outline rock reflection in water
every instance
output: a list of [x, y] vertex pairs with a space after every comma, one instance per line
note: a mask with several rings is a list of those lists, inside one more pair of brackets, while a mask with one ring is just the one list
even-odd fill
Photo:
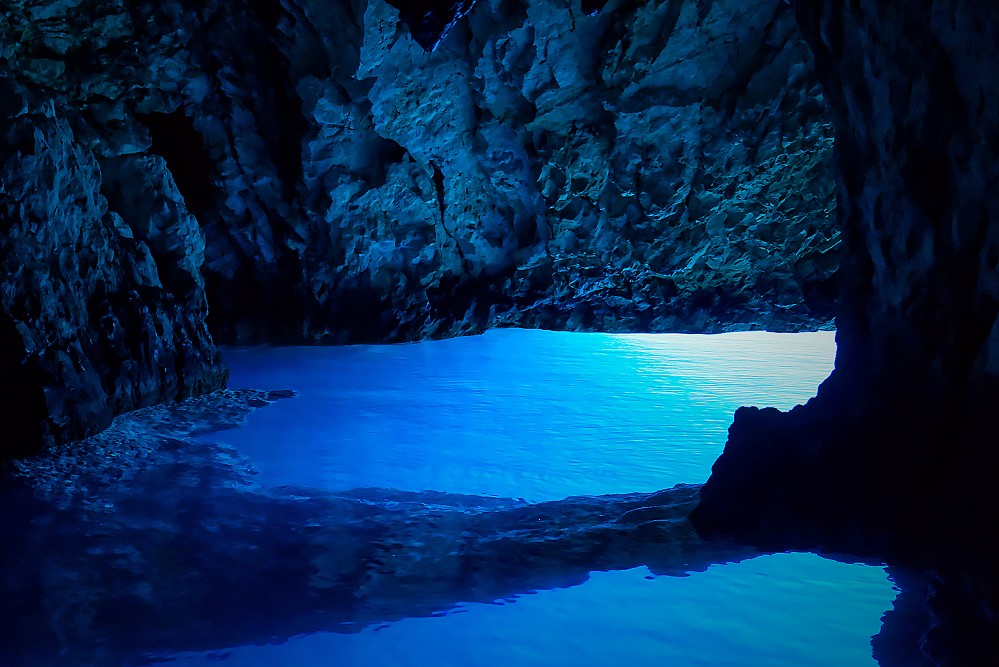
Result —
[[514, 500], [440, 493], [365, 489], [334, 493], [288, 487], [265, 490], [254, 485], [252, 468], [230, 448], [190, 442], [191, 434], [238, 423], [253, 406], [265, 404], [276, 395], [252, 392], [228, 392], [176, 408], [155, 408], [119, 420], [111, 430], [66, 453], [17, 464], [5, 482], [4, 525], [17, 548], [4, 551], [2, 653], [15, 664], [122, 664], [150, 655], [274, 641], [319, 630], [352, 631], [372, 623], [437, 613], [459, 602], [490, 601], [530, 590], [577, 585], [593, 570], [629, 569], [644, 564], [659, 573], [680, 573], [755, 554], [749, 549], [702, 543], [686, 520], [700, 487], [683, 485], [659, 493], [570, 498], [536, 505]]

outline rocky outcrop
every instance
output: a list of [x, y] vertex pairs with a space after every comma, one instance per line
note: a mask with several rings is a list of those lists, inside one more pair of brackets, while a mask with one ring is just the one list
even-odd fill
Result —
[[[518, 3], [478, 2], [428, 51], [400, 25], [400, 13], [393, 6], [373, 1], [357, 12], [357, 67], [334, 68], [331, 77], [305, 76], [295, 84], [311, 128], [303, 154], [303, 186], [316, 199], [305, 214], [330, 254], [306, 256], [337, 268], [328, 278], [319, 267], [307, 272], [312, 278], [307, 336], [321, 340], [395, 340], [480, 331], [494, 325], [613, 330], [719, 330], [760, 327], [790, 329], [820, 325], [828, 313], [838, 238], [829, 226], [833, 192], [827, 170], [832, 138], [823, 103], [788, 8], [780, 2], [714, 3], [709, 9], [692, 2], [613, 3], [587, 15], [574, 3], [539, 1]], [[293, 41], [318, 20], [316, 7], [303, 2]]]
[[17, 392], [1, 401], [19, 434], [11, 453], [94, 432], [121, 411], [218, 387], [226, 377], [212, 342], [321, 342], [398, 341], [475, 332], [494, 326], [653, 331], [790, 330], [828, 325], [840, 237], [832, 228], [831, 127], [805, 45], [787, 5], [777, 0], [751, 2], [498, 0], [439, 2], [429, 14], [414, 12], [411, 3], [282, 1], [213, 3], [179, 0], [157, 3], [10, 0], [0, 20], [0, 113], [8, 122], [0, 152], [3, 279], [0, 368], [19, 377]]
[[931, 3], [798, 3], [797, 16], [815, 55], [816, 66], [835, 117], [837, 138], [838, 221], [843, 234], [836, 369], [812, 401], [787, 413], [745, 407], [737, 412], [723, 456], [717, 461], [691, 518], [701, 535], [734, 537], [761, 547], [851, 551], [929, 569], [932, 586], [907, 593], [895, 614], [930, 614], [929, 627], [913, 622], [895, 626], [909, 649], [900, 651], [888, 634], [874, 644], [877, 654], [900, 664], [981, 665], [999, 662], [999, 505], [995, 492], [999, 471], [999, 317], [999, 159], [999, 6], [967, 0], [936, 0]]
[[836, 369], [811, 402], [786, 414], [773, 410], [742, 409], [737, 413], [724, 454], [716, 464], [693, 519], [703, 533], [734, 535], [751, 542], [876, 552], [882, 556], [960, 570], [999, 562], [998, 511], [994, 488], [999, 472], [999, 390], [999, 288], [999, 205], [994, 194], [999, 186], [999, 71], [993, 66], [999, 56], [999, 7], [985, 3], [937, 0], [930, 11], [908, 3], [883, 3], [875, 7], [826, 2], [798, 4], [798, 18], [815, 53], [817, 67], [836, 117], [840, 224], [844, 235]]
[[[5, 370], [0, 411], [14, 437], [5, 437], [1, 455], [27, 454], [42, 442], [77, 439], [108, 425], [115, 414], [165, 400], [171, 400], [221, 387], [227, 376], [204, 322], [207, 306], [200, 264], [204, 241], [196, 221], [190, 215], [161, 159], [154, 156], [126, 156], [100, 165], [94, 152], [81, 145], [69, 121], [48, 101], [35, 105], [16, 95], [4, 101], [21, 107], [14, 121], [0, 138], [0, 260], [4, 266], [0, 285], [0, 366]], [[105, 193], [118, 205], [111, 211]]]

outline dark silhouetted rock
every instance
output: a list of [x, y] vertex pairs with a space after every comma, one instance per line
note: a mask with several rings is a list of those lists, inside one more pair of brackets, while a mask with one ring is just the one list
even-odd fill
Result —
[[400, 18], [406, 23], [413, 39], [426, 50], [433, 50], [448, 31], [464, 16], [470, 11], [476, 0], [386, 0], [399, 11]]
[[[941, 535], [969, 529], [999, 511], [991, 481], [999, 474], [999, 290], [999, 223], [999, 159], [999, 71], [991, 66], [999, 56], [999, 7], [954, 0], [936, 3], [930, 16], [908, 4], [854, 10], [830, 2], [798, 6], [799, 19], [813, 47], [837, 119], [839, 210], [846, 252], [840, 279], [836, 369], [811, 402], [786, 414], [771, 410], [740, 410], [730, 432], [729, 444], [704, 490], [704, 503], [695, 515], [706, 532], [737, 532], [744, 537], [824, 530], [837, 521], [840, 533], [807, 538], [814, 544], [879, 533], [905, 550], [919, 541], [923, 552], [946, 548]], [[995, 530], [964, 537], [996, 545]], [[849, 499], [831, 502], [830, 490], [849, 487]]]
[[963, 640], [959, 622], [931, 641], [941, 664], [994, 664], [998, 652], [999, 508], [999, 270], [999, 74], [999, 5], [961, 0], [941, 0], [924, 6], [914, 3], [845, 4], [829, 1], [797, 4], [798, 19], [814, 51], [817, 69], [836, 119], [839, 222], [843, 233], [837, 325], [837, 368], [810, 403], [789, 412], [741, 408], [692, 518], [701, 534], [735, 536], [751, 544], [799, 548], [844, 549], [935, 569], [947, 584], [939, 597], [952, 600], [970, 632]]

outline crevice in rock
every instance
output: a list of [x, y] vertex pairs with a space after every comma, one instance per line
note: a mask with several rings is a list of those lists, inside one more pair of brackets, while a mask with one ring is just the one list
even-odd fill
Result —
[[285, 202], [292, 202], [303, 174], [302, 151], [303, 142], [309, 130], [309, 124], [302, 111], [302, 101], [295, 92], [287, 70], [289, 66], [285, 57], [275, 46], [263, 48], [258, 63], [260, 76], [264, 79], [262, 86], [266, 93], [258, 92], [255, 100], [265, 106], [258, 108], [258, 128], [267, 147], [267, 152], [276, 170], [282, 186], [282, 192]]
[[407, 25], [414, 40], [427, 51], [432, 51], [456, 23], [472, 9], [477, 0], [423, 0], [415, 2], [411, 0], [387, 0], [387, 2], [398, 10], [402, 21]]
[[431, 162], [431, 166], [433, 171], [433, 180], [435, 188], [437, 202], [441, 216], [442, 225], [445, 219], [446, 206], [445, 195], [445, 181], [444, 176], [441, 170], [435, 163]]
[[164, 158], [178, 188], [192, 214], [200, 220], [205, 213], [213, 209], [220, 191], [215, 183], [217, 176], [213, 161], [202, 136], [195, 127], [192, 119], [181, 108], [169, 113], [137, 114], [136, 118], [149, 130], [152, 140], [150, 151]]
[[7, 313], [0, 310], [0, 395], [0, 421], [4, 426], [5, 433], [0, 448], [0, 459], [27, 455], [35, 453], [44, 440], [47, 432], [46, 425], [48, 413], [44, 391], [46, 379], [27, 356], [23, 339], [13, 320]]

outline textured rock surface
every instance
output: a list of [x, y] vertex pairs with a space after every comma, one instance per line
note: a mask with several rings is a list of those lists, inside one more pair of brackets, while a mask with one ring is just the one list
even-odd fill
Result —
[[[791, 411], [743, 409], [736, 416], [725, 452], [716, 464], [694, 519], [705, 534], [732, 533], [750, 541], [867, 550], [915, 562], [978, 570], [984, 562], [993, 573], [978, 620], [995, 631], [999, 508], [994, 483], [999, 474], [999, 430], [996, 351], [999, 347], [999, 200], [999, 71], [993, 66], [999, 56], [999, 7], [993, 4], [939, 0], [931, 8], [899, 3], [860, 8], [832, 2], [799, 5], [798, 12], [836, 116], [840, 222], [845, 247], [835, 372], [809, 404]], [[829, 494], [846, 487], [851, 491], [832, 500]]]
[[[3, 264], [0, 292], [1, 367], [5, 370], [0, 408], [4, 423], [13, 426], [13, 438], [4, 438], [3, 455], [28, 453], [42, 441], [76, 439], [108, 425], [114, 414], [158, 402], [222, 387], [227, 377], [204, 322], [207, 306], [200, 267], [203, 239], [196, 221], [189, 214], [160, 158], [150, 156], [117, 158], [117, 166], [106, 164], [102, 172], [94, 153], [81, 144], [69, 122], [48, 101], [37, 106], [18, 100], [25, 105], [0, 139], [0, 260]], [[102, 191], [117, 203], [113, 211]]]
[[799, 2], [797, 12], [834, 114], [837, 137], [838, 216], [844, 239], [837, 320], [838, 350], [835, 371], [811, 402], [788, 413], [744, 408], [737, 412], [723, 456], [717, 461], [692, 520], [702, 534], [735, 536], [756, 545], [847, 550], [929, 567], [938, 583], [933, 591], [913, 594], [913, 606], [934, 612], [933, 628], [915, 630], [917, 651], [899, 660], [903, 664], [999, 664], [999, 501], [995, 487], [999, 474], [999, 229], [999, 51], [999, 5], [968, 0], [937, 0], [925, 3], [879, 3]]
[[[399, 13], [390, 5], [372, 1], [357, 15], [358, 68], [334, 68], [332, 77], [304, 76], [295, 83], [311, 130], [303, 154], [303, 186], [316, 200], [305, 214], [332, 254], [318, 257], [335, 275], [312, 269], [307, 337], [323, 340], [400, 339], [475, 331], [497, 324], [615, 330], [719, 330], [758, 327], [789, 329], [819, 325], [829, 316], [829, 278], [836, 267], [837, 235], [831, 230], [832, 184], [827, 172], [832, 138], [823, 102], [788, 7], [778, 2], [700, 4], [692, 2], [612, 3], [590, 16], [564, 1], [500, 2], [479, 2], [428, 52], [399, 26]], [[305, 2], [301, 10], [314, 24], [316, 8]], [[297, 44], [308, 22], [294, 24]]]
[[0, 21], [0, 113], [8, 122], [0, 154], [3, 275], [0, 368], [21, 377], [16, 394], [3, 401], [25, 450], [43, 436], [61, 440], [94, 431], [119, 411], [220, 386], [225, 376], [209, 335], [226, 342], [341, 342], [403, 340], [475, 332], [496, 324], [580, 329], [718, 331], [736, 328], [794, 329], [828, 325], [839, 239], [832, 229], [831, 126], [804, 43], [785, 2], [626, 1], [488, 0], [436, 3], [446, 10], [428, 18], [379, 0], [328, 3], [310, 0], [232, 3], [9, 0]]

